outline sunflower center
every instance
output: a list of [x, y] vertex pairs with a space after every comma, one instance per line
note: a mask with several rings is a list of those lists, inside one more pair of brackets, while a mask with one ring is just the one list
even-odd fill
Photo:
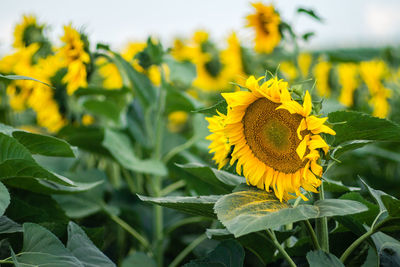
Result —
[[260, 98], [250, 105], [246, 110], [245, 115], [242, 120], [244, 127], [244, 134], [247, 142], [254, 155], [268, 166], [278, 171], [286, 173], [293, 173], [305, 166], [306, 162], [300, 159], [296, 152], [297, 147], [301, 141], [297, 136], [297, 129], [301, 123], [302, 116], [297, 114], [291, 114], [286, 110], [283, 109], [275, 110], [280, 104], [271, 101], [265, 98]]
[[262, 12], [259, 16], [259, 20], [261, 27], [261, 28], [267, 36], [268, 35], [270, 34], [269, 27], [268, 27], [271, 21], [271, 19], [263, 13]]

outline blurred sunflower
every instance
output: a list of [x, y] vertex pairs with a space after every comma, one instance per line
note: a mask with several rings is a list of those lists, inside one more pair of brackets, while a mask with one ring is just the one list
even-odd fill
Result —
[[256, 52], [265, 53], [271, 53], [274, 49], [279, 43], [281, 39], [281, 35], [279, 29], [280, 22], [281, 22], [279, 14], [277, 13], [272, 5], [265, 5], [260, 2], [251, 3], [255, 10], [255, 14], [248, 15], [246, 18], [247, 20], [247, 27], [252, 27], [255, 31], [255, 40], [254, 38]]
[[96, 63], [99, 67], [99, 72], [103, 79], [103, 87], [107, 89], [118, 89], [122, 87], [123, 83], [122, 78], [119, 71], [117, 67], [114, 63], [108, 62], [107, 59], [103, 58], [99, 58], [96, 62]]
[[390, 106], [388, 100], [391, 96], [391, 91], [384, 86], [382, 82], [383, 78], [388, 75], [388, 69], [384, 61], [380, 60], [375, 60], [371, 61], [360, 62], [360, 74], [362, 78], [367, 86], [371, 96], [369, 102], [373, 109], [372, 115], [382, 118], [387, 117], [390, 110]]
[[339, 84], [340, 82], [341, 86], [342, 86], [341, 91], [339, 98], [339, 102], [348, 107], [351, 107], [353, 104], [353, 98], [354, 92], [357, 88], [359, 84], [358, 77], [358, 65], [354, 63], [342, 63], [338, 65]]
[[62, 81], [67, 85], [67, 93], [71, 95], [80, 87], [87, 87], [87, 73], [86, 66], [90, 61], [90, 57], [86, 50], [85, 44], [82, 39], [81, 34], [70, 25], [64, 27], [64, 34], [61, 38], [61, 40], [65, 45], [60, 49], [59, 53], [64, 57], [68, 70]]
[[318, 94], [322, 97], [329, 97], [331, 92], [330, 86], [329, 83], [329, 77], [332, 64], [330, 62], [321, 60], [317, 63], [314, 68], [314, 74], [316, 82], [316, 87]]
[[25, 47], [31, 44], [35, 39], [40, 38], [41, 33], [43, 29], [43, 26], [37, 24], [36, 18], [34, 16], [30, 15], [24, 15], [22, 19], [22, 22], [16, 25], [14, 29], [14, 41], [13, 46], [16, 48], [20, 48]]
[[303, 78], [307, 78], [307, 77], [309, 74], [309, 70], [312, 62], [312, 58], [311, 54], [307, 53], [300, 53], [298, 56], [297, 61], [300, 71], [303, 77]]
[[[317, 163], [320, 157], [319, 148], [327, 153], [330, 148], [319, 133], [336, 134], [333, 130], [324, 124], [327, 118], [319, 118], [311, 114], [312, 108], [311, 97], [307, 90], [302, 105], [292, 99], [288, 89], [288, 83], [277, 79], [276, 77], [264, 82], [260, 87], [259, 82], [263, 77], [256, 80], [252, 75], [246, 82], [246, 87], [250, 90], [222, 94], [228, 105], [227, 116], [221, 115], [209, 118], [211, 134], [208, 139], [212, 140], [210, 153], [216, 152], [214, 159], [221, 167], [227, 164], [229, 154], [231, 166], [236, 162], [236, 172], [245, 175], [247, 183], [268, 191], [271, 186], [275, 194], [280, 200], [293, 198], [292, 194], [307, 199], [300, 191], [300, 186], [308, 191], [316, 192], [321, 183], [322, 167]], [[230, 154], [230, 146], [234, 147]]]

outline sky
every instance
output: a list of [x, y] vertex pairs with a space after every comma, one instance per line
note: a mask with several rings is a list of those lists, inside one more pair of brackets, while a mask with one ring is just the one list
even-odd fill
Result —
[[[212, 38], [220, 43], [233, 31], [238, 32], [240, 39], [246, 41], [251, 39], [251, 31], [245, 27], [245, 16], [252, 11], [249, 1], [241, 0], [133, 0], [129, 1], [117, 0], [108, 1], [102, 0], [70, 0], [65, 2], [50, 0], [18, 0], [8, 1], [4, 4], [0, 10], [0, 53], [11, 50], [13, 27], [20, 19], [22, 14], [35, 14], [41, 22], [45, 23], [51, 27], [49, 32], [52, 40], [56, 40], [63, 34], [62, 25], [71, 23], [75, 27], [84, 29], [92, 43], [101, 42], [109, 44], [116, 49], [122, 48], [128, 41], [143, 41], [150, 35], [160, 38], [165, 43], [169, 44], [174, 36], [189, 37], [196, 29], [203, 29], [209, 31]], [[278, 0], [262, 2], [274, 4], [284, 20], [291, 23], [296, 32], [301, 34], [312, 30], [316, 35], [307, 43], [302, 44], [303, 49], [320, 49], [336, 47], [379, 46], [400, 44], [400, 17], [398, 13], [400, 9], [400, 1], [392, 0], [338, 0], [332, 1], [310, 0]], [[324, 19], [323, 23], [318, 22], [304, 15], [295, 14], [298, 7], [311, 8]]]

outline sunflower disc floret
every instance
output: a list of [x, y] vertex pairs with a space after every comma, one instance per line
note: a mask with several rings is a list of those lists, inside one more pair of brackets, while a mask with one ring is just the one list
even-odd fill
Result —
[[311, 96], [307, 90], [305, 94], [302, 105], [291, 98], [288, 88], [288, 83], [275, 77], [259, 85], [260, 81], [263, 77], [257, 79], [252, 75], [246, 82], [246, 87], [250, 90], [222, 94], [228, 105], [226, 115], [220, 113], [212, 118], [207, 118], [210, 123], [209, 129], [213, 133], [207, 138], [211, 141], [210, 148], [210, 153], [215, 153], [214, 159], [220, 168], [228, 163], [232, 165], [236, 164], [236, 171], [239, 175], [243, 174], [246, 178], [247, 183], [268, 191], [272, 188], [276, 196], [282, 201], [298, 196], [306, 200], [300, 189], [316, 192], [321, 183], [322, 169], [318, 162], [320, 158], [320, 152], [328, 153], [329, 147], [319, 133], [335, 135], [334, 131], [324, 124], [328, 118], [320, 118], [311, 114], [312, 110]]

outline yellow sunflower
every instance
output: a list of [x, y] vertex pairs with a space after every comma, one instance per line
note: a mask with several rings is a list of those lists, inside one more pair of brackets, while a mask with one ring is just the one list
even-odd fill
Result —
[[252, 5], [256, 10], [255, 14], [248, 15], [246, 18], [248, 23], [247, 26], [254, 28], [255, 32], [255, 40], [254, 38], [255, 46], [255, 51], [262, 53], [271, 53], [274, 49], [279, 43], [281, 39], [281, 35], [279, 31], [280, 17], [275, 11], [274, 7], [271, 5], [264, 5], [260, 2], [252, 3]]
[[[316, 192], [321, 183], [322, 168], [318, 163], [321, 148], [326, 154], [330, 148], [319, 133], [336, 134], [333, 130], [324, 124], [327, 118], [319, 118], [311, 114], [312, 108], [311, 97], [307, 90], [302, 105], [292, 99], [288, 89], [288, 83], [275, 77], [259, 85], [260, 80], [265, 78], [256, 79], [252, 76], [246, 80], [246, 87], [250, 90], [222, 94], [228, 104], [226, 117], [222, 114], [209, 118], [211, 134], [208, 139], [212, 140], [210, 153], [215, 152], [214, 160], [222, 166], [226, 164], [228, 155], [230, 155], [230, 165], [236, 164], [236, 170], [239, 175], [243, 174], [246, 178], [247, 183], [269, 191], [271, 187], [275, 194], [280, 200], [293, 198], [293, 195], [299, 196], [306, 200], [305, 196], [300, 192], [300, 187], [308, 191]], [[234, 147], [231, 154], [230, 146]]]
[[325, 61], [321, 61], [315, 65], [314, 70], [314, 74], [316, 81], [316, 88], [319, 95], [323, 97], [329, 97], [331, 92], [331, 91], [329, 83], [329, 76], [332, 64], [329, 62]]
[[214, 115], [213, 117], [207, 117], [206, 119], [209, 123], [208, 129], [213, 133], [206, 137], [206, 139], [212, 141], [208, 148], [210, 149], [210, 153], [215, 153], [213, 159], [218, 165], [219, 170], [229, 162], [228, 156], [230, 152], [231, 148], [225, 133], [225, 125], [226, 115], [223, 114], [217, 111], [218, 115]]
[[373, 61], [360, 62], [360, 75], [364, 81], [367, 86], [371, 96], [369, 102], [373, 109], [372, 115], [382, 118], [387, 117], [390, 110], [390, 106], [388, 100], [391, 96], [391, 90], [385, 87], [382, 81], [388, 74], [388, 70], [386, 65], [384, 61], [380, 60], [373, 60]]
[[354, 63], [342, 63], [338, 65], [339, 82], [342, 86], [341, 91], [339, 98], [339, 102], [348, 107], [351, 107], [353, 104], [353, 98], [354, 92], [357, 88], [359, 84], [358, 75], [358, 65]]
[[62, 81], [67, 84], [67, 91], [69, 95], [73, 94], [79, 87], [87, 87], [87, 75], [86, 64], [90, 63], [90, 58], [89, 54], [85, 51], [85, 44], [81, 37], [81, 34], [70, 25], [64, 27], [64, 35], [60, 38], [64, 45], [60, 50], [60, 54], [64, 59], [68, 69], [67, 73], [64, 77]]
[[312, 61], [312, 57], [311, 54], [307, 53], [300, 53], [298, 56], [297, 61], [300, 71], [303, 77], [303, 78], [307, 78]]
[[22, 22], [16, 25], [14, 31], [14, 41], [13, 46], [16, 48], [21, 48], [27, 46], [27, 44], [25, 38], [25, 33], [27, 28], [32, 27], [38, 27], [37, 22], [35, 17], [31, 15], [24, 15], [23, 18]]

